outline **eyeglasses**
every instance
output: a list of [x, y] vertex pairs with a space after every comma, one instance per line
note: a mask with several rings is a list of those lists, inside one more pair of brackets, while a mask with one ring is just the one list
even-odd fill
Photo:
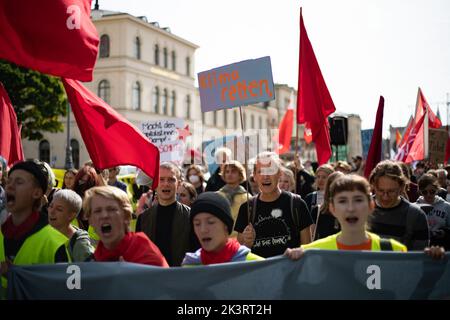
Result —
[[431, 189], [433, 190], [420, 190], [420, 193], [425, 196], [430, 195], [435, 195], [437, 191], [436, 189]]

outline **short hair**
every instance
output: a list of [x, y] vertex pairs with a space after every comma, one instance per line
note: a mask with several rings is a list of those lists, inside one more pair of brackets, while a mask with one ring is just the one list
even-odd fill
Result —
[[424, 173], [418, 181], [418, 186], [419, 190], [424, 190], [428, 185], [432, 185], [439, 189], [439, 185], [438, 178], [431, 174], [426, 173], [425, 175]]
[[214, 158], [216, 161], [216, 163], [222, 163], [222, 159], [219, 159], [219, 156], [224, 153], [225, 153], [227, 158], [231, 158], [232, 153], [230, 149], [226, 147], [220, 147], [216, 149], [214, 153]]
[[167, 161], [160, 164], [160, 170], [162, 169], [166, 169], [172, 171], [175, 175], [177, 179], [177, 180], [181, 181], [181, 173], [180, 169], [173, 163]]
[[315, 172], [317, 176], [317, 174], [319, 171], [323, 171], [328, 175], [333, 174], [331, 173], [335, 172], [335, 168], [333, 168], [333, 166], [329, 164], [324, 164], [320, 166], [319, 166]]
[[408, 181], [406, 177], [405, 177], [401, 168], [396, 162], [389, 160], [384, 160], [377, 164], [377, 165], [372, 171], [370, 175], [369, 180], [370, 184], [376, 186], [380, 177], [387, 177], [399, 183], [400, 187], [404, 188]]
[[338, 171], [336, 170], [341, 169], [345, 171], [350, 172], [352, 169], [351, 165], [344, 161], [342, 161], [340, 160], [336, 162], [334, 166], [334, 171]]
[[94, 187], [87, 190], [83, 202], [83, 210], [87, 218], [91, 217], [92, 205], [91, 203], [94, 196], [101, 196], [113, 200], [117, 201], [119, 205], [123, 210], [127, 218], [131, 221], [132, 216], [133, 212], [131, 204], [127, 194], [122, 190], [116, 187], [110, 186], [101, 186], [97, 187]]
[[223, 178], [227, 168], [229, 168], [234, 169], [238, 171], [241, 178], [240, 181], [240, 183], [244, 182], [246, 179], [246, 171], [244, 167], [239, 161], [235, 160], [231, 160], [230, 162], [225, 164], [220, 173], [220, 174]]
[[74, 191], [69, 189], [63, 189], [59, 190], [54, 193], [52, 202], [56, 200], [62, 200], [66, 203], [68, 207], [71, 212], [75, 212], [78, 215], [82, 207], [82, 200], [80, 196]]
[[336, 197], [339, 193], [347, 191], [360, 191], [366, 195], [369, 202], [371, 201], [371, 196], [370, 185], [367, 180], [363, 177], [355, 174], [350, 174], [348, 175], [344, 175], [336, 179], [330, 186], [330, 192], [329, 194], [331, 203], [333, 201], [334, 197]]
[[258, 162], [267, 164], [268, 163], [274, 164], [278, 169], [279, 171], [282, 167], [282, 164], [279, 157], [275, 152], [265, 151], [260, 153], [259, 153], [256, 158], [254, 167], [253, 168], [253, 174], [257, 173], [256, 172], [256, 167]]

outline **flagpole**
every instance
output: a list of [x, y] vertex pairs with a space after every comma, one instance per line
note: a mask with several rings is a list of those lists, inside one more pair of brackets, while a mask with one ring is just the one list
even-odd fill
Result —
[[297, 160], [300, 161], [300, 160], [298, 157], [298, 149], [299, 131], [299, 125], [296, 120], [296, 137], [295, 146], [294, 165], [295, 176], [294, 189], [296, 194], [297, 192], [297, 183], [298, 177], [297, 177], [299, 169], [298, 166]]
[[[239, 106], [240, 118], [241, 122], [242, 136], [244, 148], [244, 166], [248, 171], [247, 149], [247, 145], [245, 139], [245, 135], [244, 133], [245, 129], [243, 115], [243, 111], [242, 106]], [[249, 180], [247, 176], [246, 182], [246, 186], [247, 192], [246, 191], [247, 199], [247, 216], [249, 221], [247, 222], [251, 223], [250, 211], [249, 196]]]

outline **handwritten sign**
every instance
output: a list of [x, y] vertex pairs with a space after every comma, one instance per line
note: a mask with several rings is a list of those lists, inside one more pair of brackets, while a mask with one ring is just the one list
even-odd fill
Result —
[[252, 60], [247, 60], [202, 72], [198, 73], [199, 88], [202, 112], [205, 112], [241, 106], [268, 101], [275, 99], [275, 95], [271, 67], [270, 56]]
[[151, 142], [159, 148], [160, 154], [160, 162], [166, 161], [181, 162], [183, 159], [185, 145], [183, 141], [179, 140], [179, 129], [184, 127], [184, 119], [166, 119], [168, 120], [146, 121], [141, 123], [141, 132], [148, 137]]
[[437, 164], [444, 163], [446, 151], [446, 147], [448, 136], [447, 131], [442, 129], [435, 129], [429, 128], [429, 162]]

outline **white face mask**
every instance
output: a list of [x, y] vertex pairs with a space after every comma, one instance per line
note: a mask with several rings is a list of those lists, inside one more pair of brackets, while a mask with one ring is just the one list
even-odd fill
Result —
[[193, 184], [197, 183], [201, 180], [200, 179], [198, 175], [193, 175], [189, 176], [189, 181]]

